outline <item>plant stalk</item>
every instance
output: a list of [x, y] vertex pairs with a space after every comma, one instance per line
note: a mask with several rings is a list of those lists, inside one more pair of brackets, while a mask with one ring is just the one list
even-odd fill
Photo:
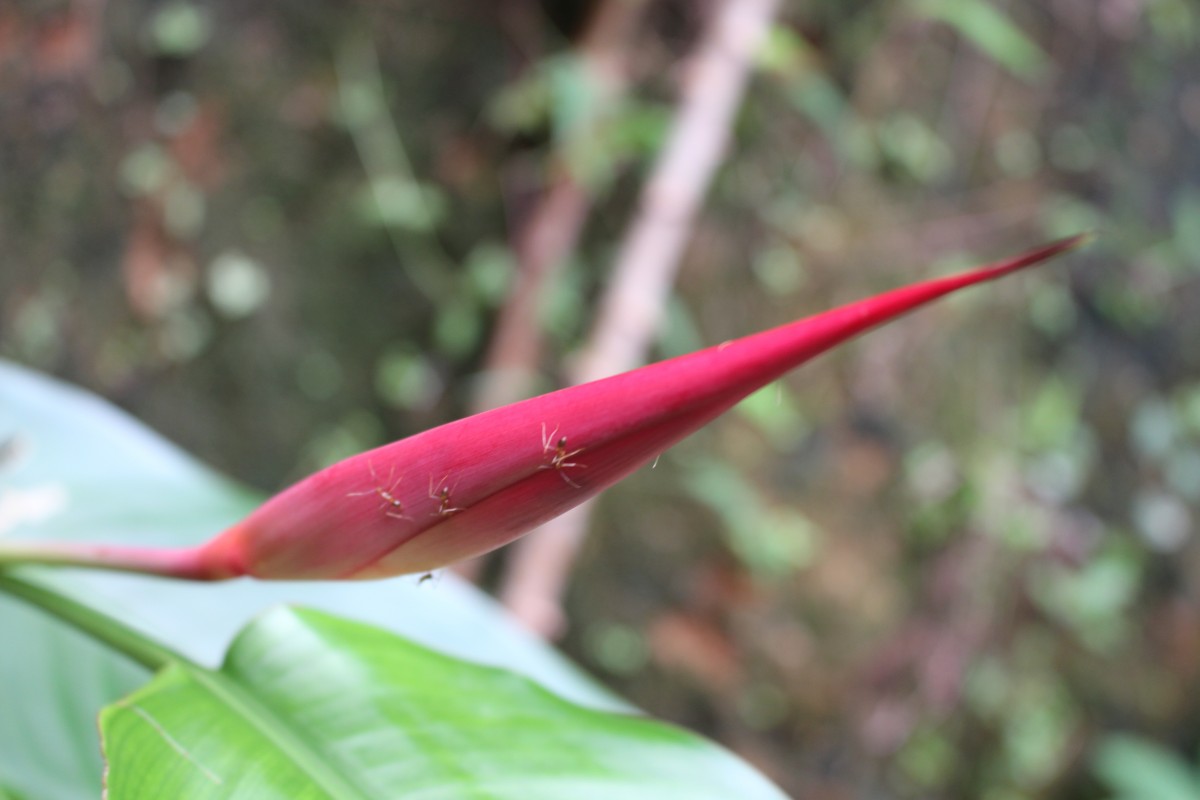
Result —
[[74, 599], [67, 595], [20, 576], [9, 570], [0, 568], [0, 591], [22, 600], [81, 631], [96, 640], [123, 654], [140, 665], [152, 671], [157, 671], [173, 663], [190, 663], [186, 658], [124, 623]]
[[0, 542], [0, 573], [12, 566], [37, 565], [64, 567], [75, 567], [144, 574], [196, 581], [215, 581], [227, 579], [239, 573], [213, 561], [211, 554], [198, 547], [176, 549], [72, 542]]

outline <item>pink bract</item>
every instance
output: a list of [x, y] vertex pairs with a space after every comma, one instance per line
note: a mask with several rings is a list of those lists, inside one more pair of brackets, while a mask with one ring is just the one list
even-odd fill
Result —
[[29, 543], [27, 560], [147, 572], [205, 581], [247, 575], [265, 579], [362, 579], [425, 572], [498, 548], [611, 486], [764, 385], [841, 342], [947, 294], [1027, 267], [1079, 246], [1087, 237], [1075, 236], [976, 270], [904, 287], [757, 334], [590, 383], [571, 387], [452, 422], [338, 462], [273, 496], [243, 520], [199, 547], [176, 550], [75, 544], [45, 545]]

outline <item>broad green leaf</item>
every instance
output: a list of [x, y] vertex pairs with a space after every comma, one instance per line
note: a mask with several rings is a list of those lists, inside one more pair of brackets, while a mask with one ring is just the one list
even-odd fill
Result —
[[310, 610], [277, 608], [254, 622], [236, 638], [219, 672], [176, 663], [159, 673], [151, 684], [103, 711], [101, 725], [109, 767], [107, 782], [109, 800], [169, 797], [206, 798], [487, 798], [493, 800], [664, 798], [781, 798], [781, 794], [744, 764], [692, 734], [636, 716], [587, 709], [564, 700], [516, 673], [454, 660], [373, 627]]
[[[127, 416], [93, 396], [11, 364], [0, 361], [0, 536], [177, 544], [199, 542], [237, 520], [257, 502], [254, 495], [207, 470]], [[357, 583], [271, 583], [240, 581], [211, 585], [178, 583], [137, 576], [26, 568], [17, 574], [110, 614], [202, 664], [217, 664], [237, 630], [264, 608], [284, 602], [299, 602], [385, 627], [451, 655], [506, 667], [534, 678], [554, 692], [589, 706], [627, 709], [554, 652], [515, 626], [485, 596], [447, 574], [421, 584], [412, 579]], [[94, 721], [99, 710], [147, 681], [150, 673], [26, 605], [0, 595], [0, 628], [6, 644], [0, 652], [0, 785], [15, 796], [52, 800], [94, 799], [100, 792], [102, 766]]]
[[5, 788], [4, 786], [0, 785], [0, 800], [23, 800], [22, 796]]

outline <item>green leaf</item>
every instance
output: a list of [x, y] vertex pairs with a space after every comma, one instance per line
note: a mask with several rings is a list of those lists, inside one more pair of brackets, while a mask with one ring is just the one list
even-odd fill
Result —
[[1186, 763], [1176, 754], [1150, 740], [1126, 735], [1114, 735], [1105, 739], [1097, 750], [1094, 763], [1095, 774], [1112, 790], [1131, 800], [1193, 800], [1200, 795], [1200, 783]]
[[108, 786], [110, 800], [153, 797], [222, 798], [475, 798], [528, 800], [570, 798], [780, 798], [778, 791], [730, 755], [686, 732], [644, 718], [583, 708], [560, 698], [521, 676], [448, 658], [378, 629], [311, 610], [278, 608], [258, 619], [236, 638], [221, 669], [215, 672], [180, 663], [162, 671], [150, 685], [102, 712], [101, 728], [109, 761]]
[[23, 800], [23, 797], [15, 792], [8, 789], [0, 784], [0, 800]]
[[1045, 73], [1048, 60], [1045, 52], [1023, 33], [1007, 16], [986, 0], [915, 0], [916, 13], [947, 24], [989, 57], [1018, 77], [1030, 80], [1038, 78]]
[[[170, 545], [199, 542], [237, 520], [258, 502], [253, 494], [212, 473], [144, 427], [97, 398], [14, 365], [0, 361], [0, 535], [20, 539], [76, 539]], [[610, 709], [629, 708], [593, 683], [551, 649], [519, 629], [484, 595], [447, 574], [421, 584], [415, 579], [354, 583], [275, 583], [240, 581], [213, 585], [191, 584], [127, 575], [26, 568], [13, 573], [122, 620], [136, 630], [202, 664], [217, 664], [237, 630], [265, 607], [296, 601], [376, 624], [458, 657], [503, 666], [531, 677], [574, 702]], [[145, 683], [151, 673], [36, 610], [0, 594], [0, 630], [8, 644], [0, 658], [0, 782], [10, 794], [48, 800], [96, 798], [101, 788], [102, 763], [94, 727], [98, 710]]]

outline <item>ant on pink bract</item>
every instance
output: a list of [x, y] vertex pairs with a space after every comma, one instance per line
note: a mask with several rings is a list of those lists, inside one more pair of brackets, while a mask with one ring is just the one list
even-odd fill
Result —
[[464, 509], [451, 506], [451, 487], [446, 484], [447, 476], [436, 484], [440, 487], [435, 491], [434, 484], [431, 477], [430, 481], [428, 497], [431, 499], [439, 502], [439, 508], [430, 516], [446, 516], [463, 510]]
[[350, 493], [346, 496], [354, 497], [376, 495], [382, 500], [380, 508], [385, 510], [385, 515], [391, 518], [398, 519], [411, 520], [411, 518], [404, 514], [404, 506], [402, 502], [395, 494], [396, 489], [403, 479], [403, 475], [392, 483], [394, 472], [394, 467], [389, 472], [388, 482], [392, 482], [389, 488], [384, 488], [376, 475], [372, 463], [368, 461], [371, 478], [375, 485], [371, 490]]
[[556, 425], [554, 430], [547, 434], [545, 422], [542, 422], [542, 437], [543, 453], [553, 453], [549, 464], [540, 465], [539, 469], [555, 469], [566, 483], [576, 488], [583, 488], [580, 484], [573, 481], [564, 471], [568, 468], [577, 468], [584, 469], [587, 465], [567, 460], [583, 452], [587, 448], [580, 448], [567, 452], [567, 436], [561, 436], [555, 442], [559, 429]]

